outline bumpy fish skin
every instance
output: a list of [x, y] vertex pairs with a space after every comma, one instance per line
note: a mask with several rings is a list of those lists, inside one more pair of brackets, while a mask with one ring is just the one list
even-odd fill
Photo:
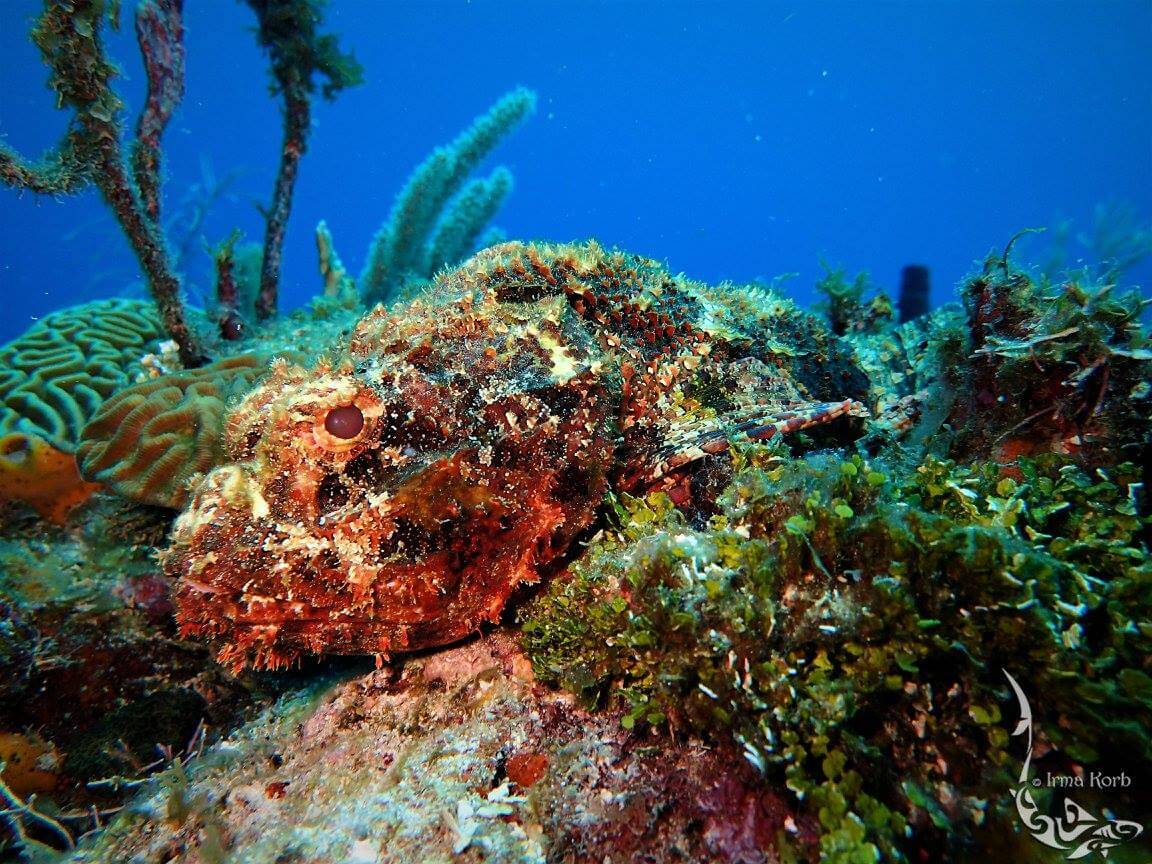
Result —
[[437, 279], [426, 296], [395, 310], [378, 308], [361, 320], [342, 354], [309, 370], [283, 363], [230, 414], [225, 437], [229, 463], [210, 472], [175, 525], [165, 571], [178, 578], [177, 617], [183, 634], [215, 639], [220, 660], [231, 667], [283, 668], [306, 654], [387, 654], [447, 644], [497, 620], [516, 586], [536, 580], [593, 521], [606, 491], [674, 487], [697, 459], [723, 449], [732, 430], [763, 438], [864, 411], [859, 402], [868, 384], [838, 340], [788, 302], [756, 289], [709, 288], [672, 275], [654, 261], [587, 245], [541, 246], [511, 243], [491, 248]]

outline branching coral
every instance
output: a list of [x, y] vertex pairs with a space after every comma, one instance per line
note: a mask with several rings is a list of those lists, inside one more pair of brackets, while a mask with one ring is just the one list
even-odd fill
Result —
[[122, 227], [140, 263], [168, 334], [177, 342], [184, 365], [195, 366], [204, 360], [198, 339], [187, 322], [181, 296], [181, 284], [166, 249], [159, 222], [160, 138], [183, 89], [182, 0], [144, 0], [136, 10], [137, 32], [149, 85], [147, 103], [140, 117], [129, 160], [123, 151], [121, 117], [123, 106], [111, 85], [117, 68], [106, 58], [100, 32], [107, 9], [103, 0], [76, 0], [66, 3], [49, 0], [31, 35], [52, 73], [49, 82], [58, 95], [58, 104], [75, 112], [63, 142], [39, 163], [29, 162], [0, 141], [0, 179], [11, 186], [44, 194], [73, 193], [92, 183], [97, 186]]
[[245, 329], [243, 319], [238, 311], [240, 290], [236, 273], [235, 247], [240, 235], [236, 230], [231, 236], [212, 251], [216, 274], [216, 296], [218, 307], [217, 315], [221, 338], [227, 341], [237, 341], [243, 337]]
[[431, 241], [431, 246], [427, 254], [427, 266], [435, 269], [452, 266], [467, 257], [474, 249], [481, 232], [490, 222], [512, 189], [513, 183], [512, 173], [502, 166], [495, 169], [490, 176], [473, 180], [461, 190], [449, 213], [445, 215]]
[[523, 87], [509, 92], [446, 147], [437, 148], [412, 174], [397, 200], [387, 222], [373, 240], [358, 286], [366, 303], [386, 302], [393, 298], [407, 279], [428, 280], [440, 268], [457, 264], [469, 252], [482, 229], [511, 189], [511, 174], [501, 167], [488, 177], [468, 182], [468, 177], [503, 138], [536, 107], [536, 95]]
[[[191, 368], [206, 360], [198, 336], [189, 325], [181, 297], [182, 287], [176, 263], [167, 249], [161, 222], [161, 137], [184, 91], [183, 0], [144, 0], [137, 6], [134, 24], [147, 78], [147, 94], [133, 140], [125, 147], [121, 117], [123, 105], [111, 86], [117, 70], [105, 54], [100, 31], [106, 14], [115, 19], [120, 3], [107, 4], [102, 0], [45, 0], [45, 9], [31, 34], [52, 74], [49, 83], [57, 93], [59, 105], [75, 112], [65, 140], [40, 162], [28, 161], [0, 141], [0, 180], [13, 187], [43, 194], [71, 194], [92, 183], [100, 189], [136, 254], [169, 335], [176, 341], [184, 367]], [[318, 75], [327, 79], [320, 89], [326, 98], [360, 80], [360, 68], [350, 56], [339, 53], [334, 36], [317, 34], [321, 8], [319, 0], [248, 0], [259, 20], [258, 39], [270, 54], [275, 91], [285, 98], [285, 121], [280, 166], [267, 221], [259, 293], [254, 307], [259, 319], [270, 318], [276, 311], [281, 249], [299, 162], [306, 148], [311, 99]]]
[[361, 83], [362, 69], [351, 55], [340, 52], [334, 35], [317, 33], [324, 0], [246, 0], [258, 18], [258, 40], [270, 55], [273, 88], [284, 100], [284, 125], [280, 161], [271, 204], [266, 214], [266, 228], [259, 295], [256, 304], [257, 317], [264, 320], [276, 314], [282, 244], [300, 160], [306, 149], [311, 120], [311, 99], [317, 88], [317, 75], [327, 80], [319, 87], [325, 99], [332, 99], [341, 89]]
[[182, 11], [183, 0], [154, 0], [138, 6], [135, 23], [137, 37], [145, 67], [148, 87], [145, 106], [138, 119], [135, 139], [131, 148], [131, 161], [133, 176], [140, 202], [150, 220], [158, 226], [160, 222], [161, 137], [174, 111], [181, 101], [184, 93], [184, 53]]

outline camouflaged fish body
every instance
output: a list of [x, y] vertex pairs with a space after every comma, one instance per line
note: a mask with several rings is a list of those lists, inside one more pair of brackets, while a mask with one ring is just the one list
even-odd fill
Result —
[[379, 308], [363, 318], [340, 355], [310, 370], [282, 363], [229, 416], [225, 438], [229, 462], [209, 473], [177, 521], [165, 568], [178, 579], [178, 617], [183, 633], [216, 639], [221, 660], [233, 666], [283, 667], [306, 653], [389, 653], [451, 643], [498, 618], [516, 585], [534, 580], [592, 523], [608, 489], [638, 493], [654, 488], [681, 489], [700, 459], [724, 449], [733, 435], [766, 438], [860, 413], [867, 383], [843, 345], [812, 318], [766, 290], [707, 287], [670, 274], [654, 261], [589, 245], [543, 246], [508, 243], [487, 250], [437, 278], [425, 296], [398, 309]]

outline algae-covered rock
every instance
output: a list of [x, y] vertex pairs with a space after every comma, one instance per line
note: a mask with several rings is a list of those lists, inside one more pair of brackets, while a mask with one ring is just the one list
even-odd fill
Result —
[[140, 860], [281, 862], [405, 864], [412, 862], [518, 862], [632, 860], [768, 863], [784, 835], [799, 849], [813, 849], [816, 823], [797, 815], [781, 791], [765, 787], [737, 750], [622, 727], [615, 713], [588, 714], [563, 695], [534, 685], [529, 665], [511, 638], [494, 636], [390, 669], [336, 680], [325, 679], [288, 696], [185, 767], [161, 774], [102, 835], [70, 857], [72, 861]]
[[[617, 508], [617, 523], [522, 613], [527, 648], [540, 678], [578, 693], [587, 704], [621, 706], [627, 725], [645, 724], [737, 741], [771, 784], [793, 789], [825, 829], [820, 848], [829, 861], [864, 858], [953, 860], [969, 843], [986, 843], [1011, 825], [1013, 774], [1018, 763], [1005, 730], [1006, 667], [1045, 699], [1039, 718], [1055, 748], [1041, 764], [1045, 770], [1127, 771], [1136, 786], [1152, 782], [1152, 701], [1140, 685], [1152, 640], [1152, 569], [1143, 540], [1150, 520], [1134, 504], [1140, 476], [1132, 464], [1088, 472], [1060, 456], [1020, 461], [1011, 472], [927, 458], [908, 475], [895, 475], [890, 464], [835, 453], [798, 460], [757, 449], [748, 453], [709, 525], [691, 525], [664, 498], [624, 499]], [[1137, 793], [1120, 790], [1107, 804], [1136, 818], [1149, 815]]]
[[[662, 496], [620, 497], [586, 552], [521, 611], [526, 648], [539, 678], [577, 694], [587, 705], [620, 707], [629, 726], [646, 725], [738, 743], [769, 786], [790, 788], [821, 826], [820, 860], [964, 860], [968, 849], [1005, 849], [1023, 861], [1038, 853], [1014, 842], [1022, 820], [1014, 792], [1024, 747], [1010, 738], [1020, 728], [1005, 670], [1043, 700], [1030, 717], [1044, 738], [1035, 776], [1124, 775], [1129, 782], [1077, 795], [1077, 804], [1146, 824], [1152, 813], [1136, 789], [1152, 784], [1152, 702], [1146, 685], [1152, 636], [1150, 518], [1143, 474], [1150, 443], [1148, 336], [1138, 321], [1144, 301], [1086, 281], [1040, 285], [998, 256], [968, 283], [966, 310], [947, 308], [900, 326], [882, 323], [845, 334], [868, 378], [875, 421], [856, 449], [803, 454], [758, 445], [736, 450], [733, 475], [711, 514], [683, 512]], [[1118, 860], [1143, 860], [1143, 840], [1113, 851]], [[1043, 793], [1040, 808], [1057, 806]]]
[[24, 795], [40, 791], [40, 806], [82, 812], [114, 806], [123, 795], [118, 781], [136, 780], [149, 773], [141, 769], [159, 758], [158, 745], [182, 752], [200, 720], [217, 729], [233, 724], [250, 698], [251, 681], [240, 681], [224, 674], [201, 646], [177, 640], [171, 616], [170, 586], [159, 571], [153, 553], [167, 529], [170, 518], [160, 511], [127, 505], [99, 495], [70, 525], [60, 527], [16, 512], [0, 524], [0, 732], [19, 742], [33, 734], [55, 758], [51, 765], [52, 790], [24, 789]]
[[959, 446], [964, 455], [988, 454], [1007, 462], [1017, 455], [1049, 451], [1089, 453], [1098, 464], [1141, 459], [1152, 427], [1152, 345], [1141, 315], [1149, 302], [1138, 290], [1119, 291], [1113, 283], [1092, 280], [1083, 272], [1054, 283], [1009, 266], [1005, 258], [991, 257], [980, 274], [967, 281], [961, 289], [968, 319], [970, 358], [962, 395], [949, 420], [960, 432]]

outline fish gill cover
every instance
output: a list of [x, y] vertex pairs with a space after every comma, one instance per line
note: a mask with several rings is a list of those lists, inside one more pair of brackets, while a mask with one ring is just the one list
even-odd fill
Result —
[[[8, 286], [10, 341], [0, 347], [0, 859], [33, 861], [1147, 861], [1152, 822], [1152, 567], [1146, 481], [1152, 443], [1145, 211], [1152, 107], [1144, 7], [1000, 7], [993, 36], [980, 30], [982, 56], [1011, 41], [995, 102], [970, 66], [947, 81], [943, 57], [987, 11], [923, 13], [895, 24], [891, 7], [827, 7], [820, 12], [730, 5], [706, 20], [680, 9], [616, 21], [636, 12], [595, 5], [390, 8], [282, 0], [185, 8], [182, 0], [48, 0], [27, 6], [32, 52], [3, 70], [22, 82], [39, 54], [52, 93], [30, 95], [17, 112], [6, 80], [0, 176], [13, 191], [4, 219], [75, 213], [45, 246], [9, 242], [11, 260], [32, 262], [52, 301], [23, 333], [12, 322], [42, 302]], [[688, 276], [645, 254], [684, 242], [696, 187], [689, 170], [714, 171], [734, 133], [711, 117], [734, 109], [727, 90], [752, 103], [807, 61], [814, 100], [837, 69], [875, 61], [819, 16], [865, 14], [854, 40], [920, 34], [863, 93], [977, 94], [979, 123], [961, 150], [937, 150], [942, 175], [911, 176], [891, 204], [914, 214], [929, 179], [954, 181], [956, 153], [994, 174], [1044, 112], [1023, 113], [1029, 83], [1079, 75], [1134, 105], [1075, 130], [1093, 144], [930, 206], [952, 226], [984, 213], [971, 248], [936, 254], [945, 267], [994, 247], [961, 279], [954, 303], [933, 295], [923, 264], [905, 267], [898, 293], [825, 263], [811, 293], [753, 275], [780, 251], [744, 241], [750, 225], [815, 224], [833, 256], [859, 240], [832, 213], [813, 205], [782, 218], [777, 204], [724, 214], [710, 229], [728, 241], [687, 243]], [[1017, 205], [1045, 178], [1092, 177], [1087, 194], [1128, 191], [1136, 201], [1096, 209], [1092, 227], [1018, 230], [1052, 217]], [[737, 124], [752, 188], [829, 106], [763, 127], [750, 107]], [[816, 146], [803, 192], [819, 201], [847, 165], [871, 172], [895, 159], [861, 150], [850, 160], [843, 131]], [[439, 133], [448, 141], [415, 165], [381, 223], [345, 205]], [[103, 297], [82, 245], [118, 243], [137, 260], [135, 297]], [[666, 238], [621, 227], [620, 214], [578, 213], [598, 174], [631, 224], [653, 219]], [[634, 193], [644, 139], [682, 205]], [[504, 93], [460, 132], [458, 107], [428, 95], [484, 87]], [[35, 95], [59, 109], [63, 125], [45, 155], [33, 158]], [[1086, 43], [1040, 67], [1031, 26]], [[201, 108], [250, 92], [259, 123]], [[498, 214], [518, 235], [593, 233], [599, 241], [506, 240]], [[611, 70], [643, 69], [648, 81], [583, 90]], [[186, 157], [223, 137], [226, 174]], [[365, 238], [358, 276], [337, 249], [337, 237]], [[1082, 62], [1101, 39], [1124, 79]], [[231, 198], [260, 200], [257, 243]], [[909, 115], [904, 143], [943, 147]], [[511, 169], [488, 165], [498, 147], [525, 178], [514, 196]], [[540, 37], [508, 44], [509, 14]], [[610, 33], [646, 33], [652, 42], [625, 49]], [[423, 89], [384, 85], [418, 67]], [[1051, 208], [1082, 199], [1066, 183]]]

